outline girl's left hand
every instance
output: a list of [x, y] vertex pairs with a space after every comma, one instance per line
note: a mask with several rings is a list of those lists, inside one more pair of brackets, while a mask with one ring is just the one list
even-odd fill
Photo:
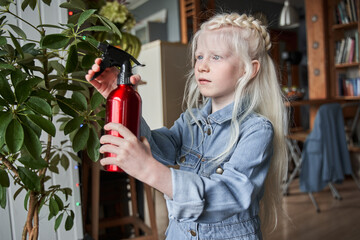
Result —
[[146, 173], [148, 173], [148, 168], [151, 164], [152, 161], [156, 161], [152, 156], [150, 146], [146, 138], [142, 136], [141, 141], [127, 128], [123, 125], [118, 123], [109, 123], [104, 126], [104, 129], [108, 131], [113, 130], [118, 132], [124, 138], [117, 137], [110, 135], [103, 135], [100, 139], [100, 143], [103, 144], [100, 149], [101, 153], [107, 152], [116, 154], [116, 157], [108, 157], [100, 160], [101, 165], [107, 165], [112, 164], [116, 165], [122, 169], [127, 173], [132, 176], [140, 180], [147, 178]]

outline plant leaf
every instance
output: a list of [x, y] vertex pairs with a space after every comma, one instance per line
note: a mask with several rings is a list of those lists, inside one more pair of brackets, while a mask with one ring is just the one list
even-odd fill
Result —
[[0, 36], [0, 46], [6, 45], [7, 44], [7, 40], [6, 37], [2, 36]]
[[27, 212], [28, 208], [27, 210], [28, 202], [30, 195], [31, 191], [28, 191], [24, 199], [24, 208]]
[[97, 10], [95, 9], [90, 9], [88, 10], [84, 10], [86, 11], [82, 12], [80, 16], [77, 25], [78, 23], [78, 27], [79, 29], [81, 25], [82, 26], [83, 23], [94, 14]]
[[88, 140], [89, 136], [89, 128], [87, 125], [83, 125], [75, 135], [73, 140], [72, 145], [74, 151], [77, 152], [84, 149]]
[[6, 171], [2, 169], [0, 169], [0, 185], [7, 188], [8, 187], [10, 186], [10, 183], [8, 175]]
[[27, 106], [37, 113], [50, 117], [52, 116], [52, 111], [51, 107], [48, 103], [48, 102], [41, 98], [32, 96], [33, 97], [30, 97], [26, 103]]
[[24, 58], [24, 54], [20, 45], [16, 38], [15, 38], [11, 32], [9, 32], [9, 34], [14, 45], [19, 54], [23, 57], [21, 58]]
[[72, 119], [68, 122], [66, 124], [64, 128], [64, 134], [66, 135], [75, 130], [76, 129], [80, 128], [80, 126], [83, 122], [84, 121], [84, 117], [80, 116], [76, 117]]
[[100, 148], [100, 144], [99, 140], [98, 135], [94, 128], [90, 128], [90, 132], [89, 137], [87, 143], [87, 152], [90, 159], [95, 162], [99, 159], [100, 155], [99, 148]]
[[24, 143], [26, 148], [33, 158], [36, 159], [40, 158], [40, 157], [42, 150], [42, 146], [39, 138], [37, 135], [31, 128], [24, 125], [23, 124], [24, 134]]
[[5, 142], [5, 133], [8, 126], [12, 119], [12, 114], [9, 110], [9, 112], [0, 112], [0, 149]]
[[60, 211], [64, 209], [64, 205], [63, 202], [60, 197], [55, 194], [54, 195], [54, 199], [56, 200], [57, 204], [59, 207], [59, 209]]
[[93, 26], [83, 29], [83, 31], [100, 31], [109, 32], [111, 29], [109, 27], [105, 26]]
[[15, 71], [12, 71], [11, 74], [11, 79], [13, 86], [17, 86], [18, 83], [24, 81], [26, 79], [27, 75], [27, 74], [21, 71], [21, 69], [17, 69], [19, 68], [15, 69]]
[[41, 47], [45, 48], [56, 49], [60, 49], [65, 47], [69, 42], [69, 38], [66, 36], [62, 34], [50, 34], [48, 35], [47, 35], [42, 38], [40, 43]]
[[0, 208], [1, 206], [4, 210], [5, 209], [7, 200], [6, 197], [7, 199], [6, 192], [7, 194], [6, 188], [0, 185]]
[[0, 75], [0, 94], [5, 100], [11, 104], [15, 104], [15, 98], [12, 90], [6, 77], [4, 77], [1, 73]]
[[77, 117], [78, 115], [78, 114], [75, 110], [75, 108], [71, 99], [68, 99], [59, 95], [57, 95], [57, 102], [61, 110], [65, 113], [73, 117]]
[[91, 108], [91, 110], [95, 110], [98, 107], [103, 103], [104, 103], [105, 98], [98, 92], [95, 92], [91, 98], [90, 102]]
[[55, 137], [56, 131], [56, 129], [53, 123], [50, 121], [40, 116], [33, 114], [28, 114], [27, 117], [34, 123], [52, 136]]
[[71, 99], [72, 99], [74, 103], [80, 111], [85, 111], [87, 108], [87, 102], [86, 98], [82, 93], [78, 92], [73, 92]]
[[70, 73], [76, 70], [78, 63], [78, 57], [77, 46], [75, 45], [71, 45], [69, 51], [67, 60], [65, 69], [65, 73]]
[[54, 229], [56, 232], [59, 227], [63, 218], [64, 214], [65, 213], [61, 213], [56, 219], [55, 222]]
[[22, 163], [25, 166], [29, 168], [36, 169], [41, 169], [47, 167], [48, 165], [46, 161], [40, 157], [36, 158], [36, 159], [28, 155], [29, 156], [24, 156], [18, 159], [18, 161]]
[[28, 169], [24, 167], [20, 167], [19, 165], [18, 170], [20, 178], [26, 187], [31, 190], [39, 192], [40, 190], [40, 179], [37, 175], [37, 174]]
[[60, 7], [65, 8], [72, 9], [83, 10], [87, 7], [86, 6], [83, 1], [79, 0], [70, 0], [69, 2], [65, 2], [60, 5]]
[[65, 223], [65, 230], [68, 231], [73, 227], [73, 220], [74, 220], [72, 216], [67, 216]]
[[5, 141], [10, 152], [15, 153], [18, 151], [19, 151], [23, 144], [24, 140], [24, 132], [21, 124], [16, 119], [12, 119], [8, 126], [7, 127], [5, 135]]
[[27, 39], [27, 37], [25, 33], [22, 29], [17, 26], [12, 24], [8, 24], [8, 26], [10, 26], [22, 39], [26, 41]]
[[56, 201], [53, 197], [51, 197], [49, 203], [49, 208], [50, 214], [53, 214], [51, 215], [55, 216], [57, 215], [59, 211], [59, 207]]

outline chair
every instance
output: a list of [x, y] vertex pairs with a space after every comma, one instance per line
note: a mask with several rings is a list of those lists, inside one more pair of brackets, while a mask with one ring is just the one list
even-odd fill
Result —
[[[344, 128], [344, 120], [342, 112], [342, 108], [339, 103], [323, 104], [319, 109], [316, 115], [313, 128], [310, 133], [298, 132], [287, 135], [287, 143], [289, 148], [291, 159], [294, 161], [295, 167], [288, 180], [284, 183], [283, 193], [287, 195], [288, 187], [296, 175], [300, 174], [300, 190], [308, 193], [310, 198], [315, 206], [317, 212], [320, 212], [319, 207], [311, 193], [320, 191], [328, 185], [335, 199], [341, 199], [340, 195], [333, 184], [342, 182], [345, 175], [352, 175], [359, 188], [358, 181], [352, 171], [349, 153]], [[304, 144], [301, 151], [298, 145], [300, 142]]]

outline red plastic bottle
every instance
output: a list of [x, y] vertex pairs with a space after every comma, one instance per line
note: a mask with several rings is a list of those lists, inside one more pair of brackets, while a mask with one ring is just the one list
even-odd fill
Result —
[[[118, 87], [110, 93], [107, 99], [106, 108], [106, 123], [110, 122], [121, 123], [126, 127], [135, 135], [139, 138], [140, 136], [140, 129], [141, 107], [142, 103], [141, 98], [137, 91], [135, 91], [134, 87], [130, 81], [130, 76], [132, 75], [130, 61], [125, 61], [121, 68], [121, 72], [118, 77], [117, 81]], [[115, 165], [105, 165], [104, 168], [105, 170], [113, 172], [123, 172], [122, 169]], [[110, 134], [118, 137], [122, 137], [118, 132], [114, 131], [107, 131], [106, 134]], [[104, 153], [104, 157], [115, 157], [117, 154], [109, 153]]]

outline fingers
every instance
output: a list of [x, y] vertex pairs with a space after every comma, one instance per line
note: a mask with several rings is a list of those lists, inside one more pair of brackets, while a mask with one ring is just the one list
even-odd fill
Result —
[[138, 85], [139, 84], [141, 80], [141, 76], [137, 74], [133, 75], [130, 77], [131, 84], [132, 83], [134, 85]]
[[108, 131], [111, 130], [117, 131], [121, 136], [125, 139], [137, 138], [130, 130], [123, 125], [119, 123], [115, 123], [111, 122], [104, 126], [104, 129]]

